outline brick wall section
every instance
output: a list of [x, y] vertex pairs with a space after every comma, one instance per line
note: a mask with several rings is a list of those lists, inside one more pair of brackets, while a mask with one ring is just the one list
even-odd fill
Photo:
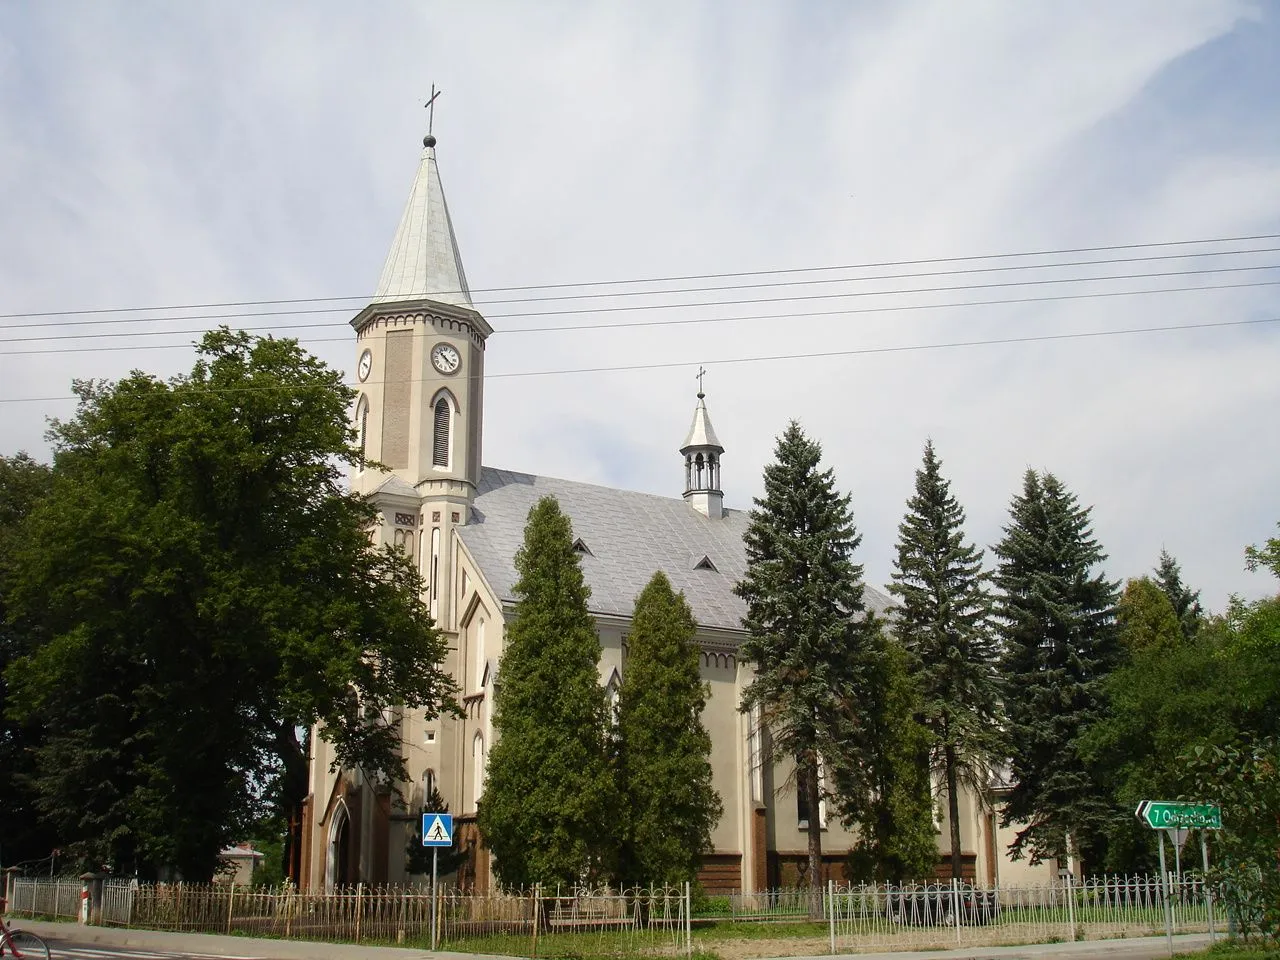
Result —
[[391, 469], [407, 469], [409, 460], [410, 410], [412, 390], [412, 366], [413, 330], [387, 332], [385, 346], [381, 460]]

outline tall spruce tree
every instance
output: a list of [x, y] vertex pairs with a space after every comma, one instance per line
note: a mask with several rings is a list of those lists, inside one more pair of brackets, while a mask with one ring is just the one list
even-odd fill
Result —
[[598, 679], [600, 644], [587, 603], [590, 594], [574, 551], [570, 521], [553, 497], [544, 497], [530, 511], [522, 548], [516, 554], [515, 612], [508, 622], [493, 721], [496, 741], [490, 751], [486, 787], [478, 809], [478, 822], [502, 883], [512, 886], [572, 884], [611, 876], [615, 866], [619, 799], [607, 746], [608, 711], [605, 692]]
[[1092, 570], [1106, 558], [1090, 528], [1090, 514], [1053, 474], [1026, 471], [1022, 493], [1013, 498], [1004, 537], [994, 550], [1001, 561], [994, 580], [999, 589], [996, 610], [1003, 642], [1001, 663], [1007, 716], [1007, 743], [1014, 786], [1002, 813], [1002, 825], [1023, 824], [1011, 846], [1015, 858], [1029, 852], [1032, 861], [1078, 854], [1095, 863], [1110, 812], [1108, 793], [1081, 756], [1078, 738], [1105, 711], [1104, 683], [1116, 663], [1118, 647], [1114, 620], [1118, 586]]
[[837, 492], [832, 469], [820, 469], [821, 449], [793, 420], [776, 443], [775, 461], [764, 468], [764, 497], [756, 500], [745, 536], [747, 571], [734, 590], [746, 601], [748, 637], [741, 647], [743, 657], [754, 665], [757, 674], [742, 696], [743, 710], [758, 706], [762, 724], [768, 728], [774, 754], [795, 758], [798, 787], [807, 791], [808, 833], [810, 912], [820, 911], [819, 887], [821, 874], [820, 764], [867, 767], [872, 732], [859, 707], [869, 700], [880, 624], [863, 605], [862, 567], [851, 558], [861, 539], [854, 525], [849, 496]]
[[695, 880], [702, 854], [711, 847], [711, 832], [723, 812], [722, 800], [712, 785], [711, 738], [701, 720], [709, 692], [700, 675], [694, 618], [683, 594], [675, 594], [667, 577], [658, 571], [637, 598], [627, 658], [619, 692], [618, 723], [620, 785], [626, 809], [621, 878], [628, 884], [672, 884]]
[[982, 551], [964, 539], [965, 511], [951, 494], [931, 440], [926, 443], [921, 468], [916, 472], [915, 489], [900, 529], [890, 591], [898, 600], [894, 628], [909, 656], [909, 671], [919, 687], [923, 722], [929, 731], [930, 768], [946, 782], [952, 877], [962, 876], [959, 794], [963, 786], [984, 803], [992, 764], [999, 759], [1000, 698], [995, 640], [990, 622], [991, 604], [982, 567]]
[[1156, 583], [1169, 599], [1179, 623], [1184, 637], [1188, 639], [1194, 636], [1204, 619], [1204, 611], [1200, 599], [1200, 590], [1192, 591], [1182, 581], [1180, 566], [1175, 558], [1162, 548], [1158, 566], [1154, 570]]

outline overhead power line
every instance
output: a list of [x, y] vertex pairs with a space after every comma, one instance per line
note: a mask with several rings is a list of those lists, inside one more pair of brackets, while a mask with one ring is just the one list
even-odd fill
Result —
[[[502, 332], [509, 334], [578, 331], [603, 331], [650, 327], [729, 323], [756, 320], [795, 319], [986, 306], [1068, 301], [1276, 286], [1280, 286], [1280, 280], [1211, 285], [1199, 285], [1155, 288], [1127, 291], [1111, 291], [928, 304], [905, 304], [817, 311], [807, 311], [720, 317], [673, 318], [626, 321], [603, 324], [572, 324], [543, 327], [521, 328]], [[0, 356], [12, 356], [173, 349], [194, 349], [194, 340], [180, 343], [108, 346], [60, 347], [45, 349], [0, 351]], [[271, 333], [292, 330], [332, 326], [327, 324], [303, 324], [256, 328], [248, 328], [247, 332], [260, 331]], [[336, 337], [297, 337], [298, 343], [354, 343], [350, 336]], [[175, 336], [182, 331], [170, 331]]]
[[[860, 348], [788, 354], [771, 354], [747, 357], [654, 362], [542, 370], [502, 372], [489, 372], [482, 375], [486, 379], [501, 379], [607, 373], [689, 367], [699, 364], [713, 366], [796, 360], [820, 359], [940, 350], [959, 348], [1063, 341], [1165, 333], [1192, 330], [1250, 326], [1280, 323], [1280, 316], [1245, 320], [1208, 322], [1068, 333], [954, 341], [948, 342]], [[263, 391], [307, 391], [315, 388], [283, 385], [267, 387], [211, 388], [201, 392], [228, 393]], [[0, 403], [57, 402], [76, 400], [75, 396], [0, 398]], [[379, 385], [384, 381], [367, 382], [361, 385], [347, 384], [355, 390], [360, 386]], [[423, 378], [409, 378], [395, 383], [423, 382]]]
[[[1245, 273], [1280, 269], [1280, 264], [1257, 265], [1087, 277], [1036, 279], [983, 284], [964, 284], [877, 291], [851, 291], [821, 294], [674, 304], [634, 305], [499, 315], [493, 318], [561, 316], [685, 308], [703, 308], [906, 295], [956, 291], [1151, 279], [1231, 273]], [[0, 343], [24, 344], [51, 341], [202, 335], [206, 329], [119, 331], [100, 333], [54, 334], [25, 337], [0, 338]], [[630, 327], [750, 319], [746, 317], [710, 318], [645, 321], [634, 323], [601, 323], [495, 330], [493, 336], [527, 333], [575, 330], [603, 330]], [[1192, 290], [1224, 289], [1254, 284], [1224, 284], [1132, 291], [1103, 292], [1096, 296], [1132, 295], [1150, 292], [1180, 292]], [[338, 327], [346, 323], [325, 322], [314, 324], [280, 324], [247, 328], [259, 332]], [[233, 319], [255, 316], [251, 314], [214, 314], [170, 319]], [[66, 347], [51, 351], [0, 351], [0, 355], [48, 352], [73, 352], [99, 348]], [[974, 305], [1008, 302], [1032, 302], [1071, 298], [1067, 297], [1043, 297], [978, 303]], [[929, 309], [933, 305], [921, 304], [899, 309]], [[835, 313], [875, 312], [879, 307], [866, 311], [831, 311]], [[805, 316], [801, 313], [788, 313], [780, 316]], [[323, 338], [313, 338], [308, 342], [324, 342]], [[187, 344], [168, 344], [162, 346], [181, 347]], [[288, 311], [306, 313], [313, 311]]]
[[[968, 263], [986, 260], [997, 260], [1174, 247], [1280, 240], [1280, 234], [1257, 235], [1104, 245], [927, 258], [865, 262], [852, 264], [637, 278], [501, 286], [469, 289], [469, 294], [619, 286], [761, 277], [895, 267], [923, 266], [950, 263]], [[328, 303], [369, 302], [368, 293], [354, 296], [344, 296], [232, 301], [211, 301], [181, 304], [13, 312], [0, 315], [0, 320], [82, 316], [129, 313]], [[1227, 250], [1201, 253], [1194, 256], [1208, 256], [1252, 252]], [[1026, 268], [1048, 268], [1055, 264], [1027, 264]], [[463, 291], [437, 291], [438, 295], [458, 294]]]
[[[1240, 250], [1166, 254], [1144, 257], [1114, 258], [1034, 264], [1026, 264], [869, 276], [779, 281], [709, 287], [629, 291], [599, 294], [579, 294], [565, 297], [523, 298], [492, 303], [536, 303], [571, 300], [669, 296], [680, 293], [722, 292], [733, 290], [858, 283], [943, 276], [1054, 269], [1071, 267], [1124, 264], [1213, 257], [1225, 257], [1280, 252], [1280, 246], [1247, 248]], [[311, 314], [350, 313], [350, 308], [325, 307], [308, 309], [245, 311], [215, 314], [182, 314], [166, 316], [120, 317], [5, 324], [1, 329], [8, 331], [56, 327], [113, 325], [187, 321], [203, 319], [234, 319]], [[649, 304], [650, 308], [688, 306], [683, 304]], [[1046, 278], [1045, 282], [1069, 282], [1077, 278]], [[493, 318], [518, 317], [523, 314], [500, 314]], [[704, 305], [712, 305], [718, 301], [707, 301]], [[328, 302], [321, 297], [314, 302]], [[340, 326], [345, 320], [332, 323]]]

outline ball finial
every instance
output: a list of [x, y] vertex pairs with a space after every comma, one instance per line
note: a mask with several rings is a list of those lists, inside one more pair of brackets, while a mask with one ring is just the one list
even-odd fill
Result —
[[424, 137], [423, 142], [424, 147], [429, 148], [433, 148], [436, 144], [436, 138], [431, 134], [429, 134]]

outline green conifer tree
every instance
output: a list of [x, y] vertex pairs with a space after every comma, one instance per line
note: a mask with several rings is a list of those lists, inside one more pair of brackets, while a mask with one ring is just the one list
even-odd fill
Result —
[[627, 810], [622, 875], [628, 884], [675, 884], [696, 879], [701, 855], [711, 847], [711, 832], [724, 809], [712, 783], [711, 738], [701, 720], [709, 692], [700, 675], [694, 618], [683, 594], [675, 594], [667, 577], [658, 571], [637, 598], [626, 663], [619, 692], [618, 723], [620, 787]]
[[607, 749], [608, 704], [598, 676], [600, 643], [586, 603], [590, 594], [574, 551], [570, 521], [553, 497], [545, 497], [531, 509], [522, 548], [516, 554], [515, 612], [507, 624], [506, 644], [500, 665], [494, 720], [495, 742], [489, 754], [487, 782], [478, 810], [479, 825], [502, 883], [509, 886], [572, 884], [611, 876], [616, 858], [619, 798]]
[[1180, 565], [1166, 550], [1162, 549], [1159, 563], [1155, 571], [1155, 582], [1164, 592], [1170, 601], [1184, 637], [1189, 639], [1196, 633], [1204, 619], [1204, 612], [1200, 599], [1200, 590], [1192, 591], [1182, 582]]
[[1096, 862], [1111, 807], [1105, 788], [1082, 759], [1077, 743], [1082, 733], [1105, 712], [1104, 682], [1116, 663], [1118, 646], [1114, 621], [1117, 585], [1092, 569], [1106, 558], [1090, 528], [1090, 512], [1051, 474], [1026, 471], [1022, 493], [1014, 497], [1003, 539], [994, 549], [1001, 562], [994, 579], [999, 590], [996, 609], [1004, 645], [1001, 661], [1007, 718], [1007, 743], [1014, 786], [1002, 813], [1002, 825], [1022, 824], [1011, 847], [1015, 857], [1029, 852], [1033, 862], [1081, 853], [1088, 862]]
[[894, 628], [909, 656], [909, 669], [920, 690], [923, 722], [930, 734], [930, 768], [944, 779], [947, 798], [952, 877], [962, 876], [959, 794], [963, 786], [981, 802], [986, 803], [991, 769], [1000, 754], [998, 739], [1001, 716], [996, 645], [989, 620], [991, 604], [982, 567], [982, 552], [964, 539], [965, 514], [942, 474], [931, 440], [926, 443], [922, 465], [916, 474], [915, 489], [900, 527], [895, 566], [889, 591], [898, 599]]
[[459, 845], [456, 834], [451, 848], [430, 848], [423, 845], [422, 820], [426, 813], [449, 813], [449, 806], [436, 786], [432, 784], [430, 791], [424, 796], [414, 827], [406, 843], [406, 872], [412, 874], [429, 874], [434, 866], [438, 876], [445, 876], [456, 872], [468, 858], [468, 852]]
[[900, 883], [933, 879], [938, 858], [936, 821], [930, 787], [930, 761], [931, 733], [922, 721], [923, 713], [920, 691], [909, 670], [909, 656], [896, 639], [882, 635], [880, 653], [876, 659], [876, 675], [871, 683], [872, 700], [864, 708], [870, 724], [870, 763], [863, 775], [870, 782], [870, 792], [842, 782], [852, 773], [845, 764], [835, 767], [837, 808], [846, 824], [857, 827], [858, 837], [847, 858], [852, 879], [864, 882]]
[[[742, 656], [753, 664], [757, 674], [743, 694], [742, 709], [758, 706], [775, 755], [793, 757], [797, 765], [797, 785], [806, 791], [809, 811], [820, 810], [821, 763], [830, 775], [837, 763], [866, 768], [870, 749], [870, 728], [859, 706], [869, 701], [879, 623], [864, 606], [862, 568], [851, 558], [861, 539], [854, 525], [849, 496], [837, 492], [832, 469], [820, 469], [821, 449], [793, 420], [776, 443], [775, 461], [764, 468], [764, 497], [756, 499], [745, 538], [748, 571], [734, 590], [746, 601], [748, 638], [741, 647]], [[822, 848], [820, 817], [812, 815], [808, 822], [810, 912], [820, 912]]]

